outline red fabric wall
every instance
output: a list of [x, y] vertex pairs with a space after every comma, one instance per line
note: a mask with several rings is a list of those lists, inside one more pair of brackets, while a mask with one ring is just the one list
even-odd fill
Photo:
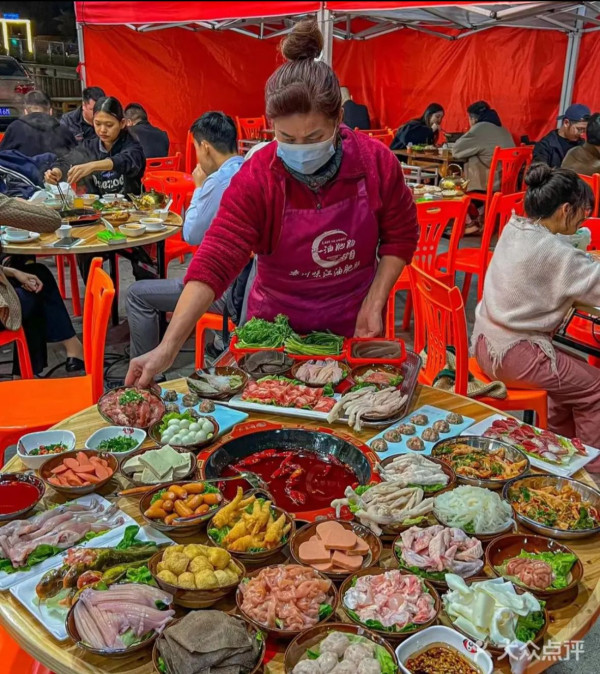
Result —
[[592, 112], [600, 111], [600, 89], [598, 86], [598, 76], [599, 74], [598, 65], [600, 57], [600, 32], [593, 32], [595, 33], [584, 34], [581, 41], [573, 98], [573, 102], [578, 102], [589, 106]]
[[439, 102], [447, 112], [442, 126], [449, 131], [467, 130], [466, 105], [482, 98], [497, 109], [504, 124], [518, 140], [523, 134], [536, 139], [555, 126], [561, 90], [567, 39], [564, 34], [552, 31], [538, 31], [497, 27], [459, 40], [452, 41], [405, 29], [366, 41], [334, 41], [334, 66], [341, 83], [349, 87], [356, 102], [368, 104], [374, 125], [396, 127], [421, 114], [430, 102]]
[[168, 132], [173, 149], [182, 150], [188, 130], [195, 119], [207, 110], [222, 110], [228, 114], [249, 117], [264, 113], [264, 86], [267, 78], [283, 58], [277, 52], [278, 41], [261, 41], [232, 32], [200, 31], [196, 33], [178, 28], [139, 33], [122, 26], [85, 26], [84, 30], [85, 60], [88, 86], [101, 86], [107, 94], [116, 96], [125, 105], [133, 101], [141, 103], [147, 110], [151, 122]]

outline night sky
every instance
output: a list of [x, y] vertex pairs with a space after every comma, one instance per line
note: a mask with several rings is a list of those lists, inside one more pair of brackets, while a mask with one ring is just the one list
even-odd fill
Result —
[[20, 18], [31, 19], [33, 23], [33, 35], [61, 36], [65, 38], [75, 39], [74, 2], [47, 2], [43, 1], [37, 2], [30, 1], [26, 2], [14, 2], [3, 0], [0, 4], [0, 13], [18, 13]]

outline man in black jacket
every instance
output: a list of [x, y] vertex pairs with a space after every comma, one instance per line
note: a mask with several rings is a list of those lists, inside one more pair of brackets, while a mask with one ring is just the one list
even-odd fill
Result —
[[93, 111], [95, 103], [101, 98], [105, 97], [104, 91], [99, 87], [88, 87], [83, 90], [82, 97], [82, 105], [77, 109], [63, 115], [60, 121], [73, 135], [78, 143], [95, 137], [95, 133], [93, 123]]
[[125, 109], [124, 113], [131, 135], [142, 145], [146, 159], [168, 156], [169, 146], [169, 139], [166, 132], [150, 124], [145, 109], [138, 103], [130, 103]]
[[559, 119], [562, 123], [559, 129], [554, 129], [535, 144], [533, 155], [533, 162], [542, 162], [553, 168], [560, 168], [568, 151], [584, 143], [583, 138], [586, 131], [588, 120], [590, 116], [590, 109], [582, 104], [573, 104], [567, 108], [565, 112]]
[[341, 87], [342, 101], [342, 105], [344, 113], [344, 123], [352, 129], [357, 128], [363, 130], [367, 130], [371, 128], [369, 115], [367, 107], [364, 105], [358, 104], [353, 101], [350, 93], [348, 87]]
[[62, 157], [76, 145], [75, 139], [70, 131], [59, 123], [52, 115], [51, 101], [46, 94], [40, 91], [33, 91], [26, 94], [24, 98], [24, 115], [10, 124], [0, 144], [0, 151], [16, 150], [29, 157], [49, 153]]

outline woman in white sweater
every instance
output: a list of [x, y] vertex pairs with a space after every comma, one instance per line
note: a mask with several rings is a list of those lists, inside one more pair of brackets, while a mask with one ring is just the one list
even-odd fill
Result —
[[[572, 305], [577, 302], [595, 306], [600, 305], [600, 264], [570, 244], [568, 239], [556, 234], [574, 234], [588, 215], [593, 205], [593, 195], [590, 189], [574, 172], [567, 169], [552, 169], [543, 164], [534, 164], [526, 174], [525, 218], [513, 215], [500, 237], [486, 276], [482, 300], [477, 307], [473, 338], [473, 346], [478, 363], [488, 376], [499, 379], [511, 387], [546, 389], [549, 395], [549, 426], [552, 431], [568, 437], [578, 437], [587, 444], [600, 448], [600, 370], [553, 347], [552, 337]], [[600, 460], [595, 469], [600, 473]]]

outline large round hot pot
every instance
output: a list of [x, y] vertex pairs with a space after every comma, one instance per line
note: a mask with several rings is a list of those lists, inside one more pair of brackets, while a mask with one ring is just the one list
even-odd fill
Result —
[[[215, 478], [220, 476], [225, 467], [237, 460], [267, 449], [276, 449], [280, 450], [301, 449], [314, 452], [321, 455], [333, 455], [344, 464], [353, 470], [359, 484], [366, 484], [372, 481], [380, 481], [374, 468], [377, 458], [367, 445], [349, 435], [336, 433], [329, 429], [323, 428], [312, 430], [296, 426], [285, 426], [259, 421], [237, 425], [232, 432], [198, 455], [198, 465], [204, 478]], [[330, 507], [320, 507], [315, 510], [307, 500], [306, 509], [295, 513], [296, 518], [312, 521], [318, 516], [330, 516], [335, 511]], [[343, 485], [338, 493], [334, 491], [328, 495], [328, 501], [343, 497]], [[253, 470], [250, 465], [247, 470]]]

